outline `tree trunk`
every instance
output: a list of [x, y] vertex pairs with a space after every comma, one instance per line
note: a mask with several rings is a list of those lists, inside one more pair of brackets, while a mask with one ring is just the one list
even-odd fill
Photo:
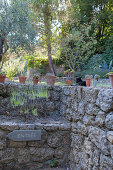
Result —
[[1, 37], [0, 38], [0, 63], [2, 61], [3, 51], [3, 41]]
[[51, 44], [50, 39], [48, 43], [47, 43], [48, 57], [49, 64], [51, 72], [55, 75], [56, 75], [55, 71], [52, 60], [51, 53]]
[[47, 1], [45, 7], [43, 11], [44, 15], [44, 21], [45, 31], [46, 41], [48, 56], [48, 60], [50, 69], [53, 75], [56, 75], [54, 67], [52, 60], [51, 51], [51, 40], [52, 36], [51, 27], [51, 19], [52, 21], [51, 17], [51, 13], [48, 6], [48, 5]]

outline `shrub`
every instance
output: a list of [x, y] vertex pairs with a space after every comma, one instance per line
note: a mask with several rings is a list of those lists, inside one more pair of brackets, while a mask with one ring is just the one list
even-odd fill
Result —
[[80, 77], [84, 78], [86, 74], [87, 76], [87, 74], [90, 75], [94, 75], [92, 76], [99, 75], [100, 77], [101, 78], [106, 78], [104, 77], [109, 71], [110, 70], [105, 70], [99, 69], [101, 70], [97, 69], [99, 70], [87, 69], [89, 70], [85, 70], [80, 72], [75, 72], [74, 75], [76, 77]]
[[3, 64], [2, 71], [5, 71], [7, 77], [11, 80], [13, 80], [15, 76], [16, 75], [20, 72], [24, 71], [25, 63], [25, 61], [21, 61], [21, 58], [17, 58], [19, 59], [11, 59], [7, 61]]

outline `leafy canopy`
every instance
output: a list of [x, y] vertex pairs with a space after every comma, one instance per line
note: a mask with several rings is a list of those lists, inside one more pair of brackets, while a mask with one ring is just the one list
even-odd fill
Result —
[[31, 44], [33, 44], [35, 40], [36, 33], [34, 29], [33, 28], [32, 24], [30, 21], [30, 9], [28, 9], [28, 5], [27, 1], [21, 0], [20, 1], [16, 0], [11, 0], [9, 1], [5, 0], [1, 0], [0, 3], [0, 55], [1, 59], [3, 55], [9, 48], [15, 51], [18, 49], [16, 48], [21, 48], [25, 50], [29, 50], [31, 46], [32, 48]]

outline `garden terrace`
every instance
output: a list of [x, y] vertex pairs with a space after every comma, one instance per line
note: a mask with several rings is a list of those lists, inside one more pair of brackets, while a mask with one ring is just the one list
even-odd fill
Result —
[[[65, 169], [69, 167], [73, 170], [82, 169], [88, 169], [95, 170], [106, 169], [113, 170], [113, 89], [105, 88], [97, 88], [74, 86], [42, 86], [46, 91], [44, 96], [41, 95], [37, 97], [40, 102], [36, 104], [37, 114], [33, 114], [31, 109], [28, 113], [19, 113], [19, 106], [15, 106], [13, 102], [10, 100], [12, 91], [11, 89], [16, 90], [20, 89], [22, 92], [26, 87], [35, 91], [35, 89], [39, 88], [38, 86], [14, 84], [6, 84], [0, 84], [0, 115], [1, 119], [0, 128], [0, 163], [1, 169], [6, 168], [20, 169], [23, 170], [28, 169], [28, 170], [48, 168], [54, 166], [58, 167], [58, 169]], [[13, 141], [6, 136], [14, 130], [33, 130], [41, 129], [42, 137], [41, 141], [29, 141], [17, 142]], [[46, 109], [41, 111], [40, 108]], [[31, 104], [33, 103], [34, 97]], [[37, 92], [38, 96], [40, 94]]]

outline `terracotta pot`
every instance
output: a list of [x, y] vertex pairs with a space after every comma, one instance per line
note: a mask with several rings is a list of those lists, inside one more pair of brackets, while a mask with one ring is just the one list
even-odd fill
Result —
[[33, 79], [33, 84], [36, 85], [38, 84], [39, 80], [37, 79]]
[[113, 87], [113, 74], [109, 74], [109, 76], [111, 83], [112, 89]]
[[19, 76], [19, 81], [21, 84], [25, 84], [26, 78], [25, 76]]
[[48, 85], [54, 85], [56, 80], [56, 76], [49, 75], [45, 77], [46, 80]]
[[91, 80], [92, 79], [88, 78], [84, 80], [86, 81], [86, 86], [90, 87], [91, 81]]
[[5, 81], [6, 75], [0, 75], [0, 83], [4, 83]]
[[67, 80], [64, 82], [68, 85], [72, 85], [73, 81], [72, 83], [72, 80]]

